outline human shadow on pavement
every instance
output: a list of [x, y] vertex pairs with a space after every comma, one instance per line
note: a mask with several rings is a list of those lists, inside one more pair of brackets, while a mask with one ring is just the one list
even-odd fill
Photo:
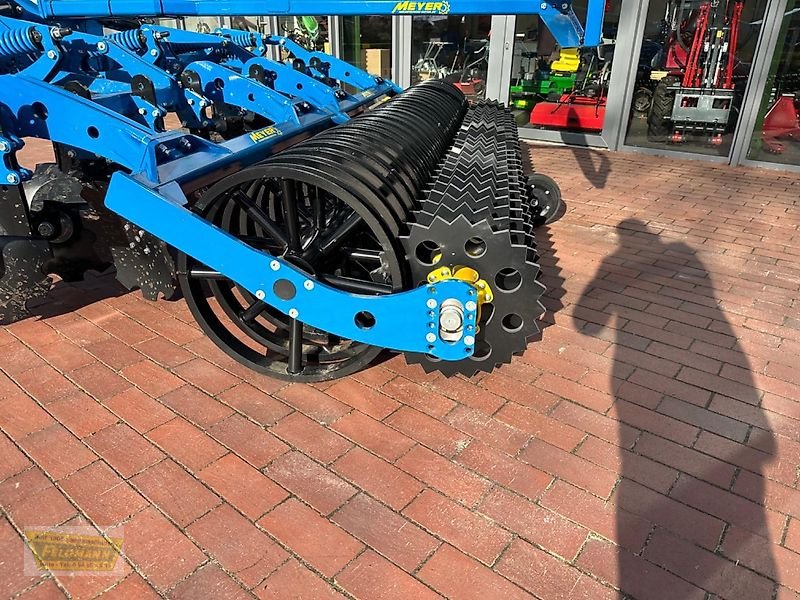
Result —
[[[611, 387], [615, 402], [608, 415], [619, 421], [618, 432], [621, 478], [610, 501], [615, 505], [617, 572], [611, 575], [626, 597], [642, 600], [653, 598], [723, 598], [732, 600], [774, 597], [777, 575], [770, 540], [762, 474], [775, 451], [775, 439], [761, 405], [761, 392], [756, 388], [749, 361], [720, 305], [708, 270], [692, 248], [683, 243], [667, 243], [641, 221], [629, 218], [617, 226], [618, 248], [602, 261], [592, 281], [587, 285], [572, 315], [578, 328], [584, 335], [599, 335], [614, 342]], [[583, 550], [596, 553], [596, 562], [603, 555], [598, 546]]]

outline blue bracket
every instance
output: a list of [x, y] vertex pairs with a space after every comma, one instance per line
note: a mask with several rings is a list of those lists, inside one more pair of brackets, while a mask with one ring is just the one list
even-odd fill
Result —
[[[309, 50], [285, 36], [265, 36], [264, 40], [267, 45], [276, 45], [283, 48], [296, 57], [301, 59], [307, 66], [311, 67], [314, 58], [323, 63], [327, 63], [330, 67], [327, 74], [318, 71], [321, 76], [327, 76], [331, 78], [348, 84], [360, 90], [368, 89], [383, 81], [360, 69], [333, 56]], [[396, 92], [402, 91], [397, 87]]]
[[341, 110], [338, 99], [334, 90], [328, 86], [284, 64], [261, 57], [252, 57], [242, 67], [242, 75], [249, 77], [253, 67], [260, 67], [266, 71], [271, 71], [275, 73], [276, 77], [273, 83], [274, 89], [279, 92], [291, 96], [297, 96], [308, 102], [313, 106], [333, 116], [336, 122], [342, 122], [348, 118]]
[[275, 122], [301, 124], [293, 103], [285, 96], [254, 80], [246, 78], [223, 66], [209, 61], [197, 61], [187, 64], [184, 71], [192, 71], [199, 76], [203, 95], [213, 101], [222, 101], [251, 111]]
[[[255, 296], [289, 316], [321, 330], [363, 343], [408, 352], [428, 353], [443, 360], [462, 360], [474, 352], [474, 332], [477, 316], [477, 290], [468, 283], [454, 280], [444, 281], [405, 292], [381, 296], [366, 296], [343, 292], [311, 278], [283, 260], [252, 248], [188, 210], [180, 187], [174, 182], [154, 189], [135, 177], [117, 172], [112, 178], [105, 204], [122, 217], [233, 280]], [[446, 342], [438, 336], [439, 311], [443, 302], [450, 299], [458, 301], [464, 308], [465, 334], [459, 342]], [[272, 292], [279, 280], [289, 281], [296, 292], [294, 296], [286, 301]], [[361, 327], [356, 316], [368, 313], [374, 320], [374, 325], [368, 328]]]

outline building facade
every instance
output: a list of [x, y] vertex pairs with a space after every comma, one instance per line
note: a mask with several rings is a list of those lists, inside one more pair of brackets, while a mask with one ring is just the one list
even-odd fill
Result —
[[[224, 24], [269, 33], [292, 34], [306, 45], [332, 53], [375, 74], [388, 76], [404, 87], [426, 78], [447, 78], [472, 97], [497, 99], [512, 107], [524, 139], [666, 155], [682, 155], [710, 161], [800, 171], [800, 0], [607, 0], [602, 46], [585, 50], [559, 48], [537, 16], [460, 16], [456, 15], [329, 17], [248, 17], [225, 22], [220, 18], [185, 18], [178, 25], [202, 32]], [[586, 13], [586, 0], [575, 0], [576, 13]]]

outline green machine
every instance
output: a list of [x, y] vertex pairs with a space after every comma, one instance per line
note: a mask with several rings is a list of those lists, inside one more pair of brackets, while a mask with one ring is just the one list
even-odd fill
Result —
[[572, 91], [577, 77], [575, 73], [567, 74], [548, 71], [535, 71], [532, 78], [522, 78], [510, 87], [510, 95], [511, 103], [515, 108], [524, 110], [531, 109], [539, 99], [555, 94], [559, 97], [565, 92]]
[[538, 53], [525, 50], [521, 51], [521, 58], [527, 61], [527, 66], [521, 69], [520, 75], [510, 89], [510, 96], [511, 104], [516, 108], [522, 110], [530, 110], [543, 97], [553, 96], [560, 98], [563, 93], [571, 91], [574, 87], [580, 62], [580, 57], [577, 49], [565, 48], [560, 51], [560, 58], [548, 65], [541, 61], [538, 69], [532, 69], [532, 63]]

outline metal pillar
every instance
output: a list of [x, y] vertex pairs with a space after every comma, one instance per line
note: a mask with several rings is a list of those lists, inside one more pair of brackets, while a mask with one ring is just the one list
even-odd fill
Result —
[[342, 21], [343, 17], [339, 16], [330, 16], [328, 19], [329, 44], [330, 42], [331, 53], [334, 57], [341, 58], [342, 54]]
[[392, 16], [392, 80], [401, 87], [405, 88], [411, 86], [411, 46], [412, 16], [409, 15], [405, 16]]
[[499, 100], [504, 103], [508, 102], [510, 80], [513, 57], [513, 52], [515, 21], [515, 17], [501, 16], [492, 16], [491, 29], [492, 34], [490, 39], [486, 88], [486, 98]]
[[620, 17], [614, 53], [614, 60], [610, 79], [606, 113], [602, 137], [610, 150], [618, 150], [624, 143], [633, 95], [635, 91], [638, 67], [647, 15], [648, 3], [637, 0], [623, 0], [620, 12]]

